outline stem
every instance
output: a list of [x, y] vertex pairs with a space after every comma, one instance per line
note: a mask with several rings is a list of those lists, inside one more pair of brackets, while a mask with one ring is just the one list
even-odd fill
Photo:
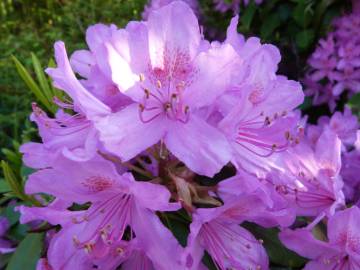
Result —
[[121, 163], [121, 164], [129, 169], [134, 171], [140, 174], [149, 178], [154, 178], [154, 176], [149, 172], [136, 166], [131, 164], [132, 163], [125, 162], [123, 163]]

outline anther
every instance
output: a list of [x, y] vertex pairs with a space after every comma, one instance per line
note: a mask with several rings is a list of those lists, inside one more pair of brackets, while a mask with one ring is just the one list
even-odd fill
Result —
[[145, 108], [143, 104], [140, 103], [139, 105], [139, 109], [142, 113], [143, 112]]
[[93, 244], [89, 243], [85, 244], [84, 248], [86, 253], [88, 253], [88, 254], [92, 252], [93, 250]]
[[271, 121], [269, 117], [266, 117], [265, 120], [265, 125], [270, 125], [271, 123]]
[[184, 109], [185, 114], [188, 114], [189, 113], [189, 109], [190, 109], [188, 105], [186, 105]]
[[118, 247], [117, 246], [116, 251], [118, 255], [122, 255], [124, 253], [124, 249], [120, 247]]
[[170, 109], [171, 109], [171, 104], [168, 102], [164, 104], [164, 110], [167, 111]]
[[72, 239], [75, 246], [77, 246], [81, 243], [80, 242], [76, 236], [74, 235]]
[[150, 96], [150, 91], [146, 88], [144, 88], [145, 97], [147, 100]]
[[291, 132], [287, 131], [285, 133], [285, 137], [288, 141], [290, 138], [290, 133]]
[[142, 83], [145, 79], [145, 78], [144, 74], [140, 73], [142, 74], [139, 74], [139, 79]]
[[161, 81], [159, 80], [157, 80], [156, 85], [158, 89], [159, 87], [159, 90], [162, 86]]
[[71, 219], [72, 223], [77, 224], [79, 223], [77, 219], [75, 218], [77, 217], [74, 217]]

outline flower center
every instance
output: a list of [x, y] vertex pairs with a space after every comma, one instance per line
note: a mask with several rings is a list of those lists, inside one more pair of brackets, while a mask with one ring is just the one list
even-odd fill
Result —
[[142, 122], [147, 123], [160, 116], [164, 116], [169, 119], [179, 121], [185, 123], [189, 120], [190, 107], [184, 103], [184, 92], [192, 82], [196, 72], [191, 62], [189, 55], [179, 50], [171, 51], [165, 47], [162, 58], [162, 68], [154, 68], [149, 65], [148, 71], [139, 75], [141, 87], [143, 89], [144, 93], [143, 101], [139, 104], [139, 114]]

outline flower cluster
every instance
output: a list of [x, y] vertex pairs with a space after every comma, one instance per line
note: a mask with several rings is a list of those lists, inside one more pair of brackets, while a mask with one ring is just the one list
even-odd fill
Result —
[[[357, 122], [349, 111], [336, 114], [330, 119], [322, 119], [317, 126], [306, 125], [296, 108], [303, 102], [304, 96], [300, 84], [276, 73], [281, 55], [275, 46], [261, 43], [256, 37], [246, 39], [237, 32], [238, 16], [232, 19], [224, 42], [206, 41], [200, 31], [196, 15], [184, 1], [172, 1], [167, 5], [150, 10], [147, 21], [132, 21], [124, 28], [99, 24], [88, 27], [86, 34], [87, 50], [77, 50], [68, 58], [64, 43], [60, 41], [55, 44], [56, 67], [46, 69], [55, 87], [64, 91], [63, 95], [54, 99], [59, 109], [53, 119], [34, 102], [31, 120], [37, 124], [42, 143], [30, 142], [21, 146], [24, 163], [37, 171], [30, 175], [25, 186], [26, 193], [35, 195], [42, 207], [20, 206], [21, 222], [26, 223], [39, 220], [47, 221], [52, 227], [47, 236], [48, 246], [45, 257], [38, 261], [38, 270], [106, 269], [183, 270], [206, 270], [202, 260], [205, 253], [209, 254], [218, 269], [241, 269], [269, 270], [269, 260], [261, 239], [257, 239], [241, 224], [246, 221], [268, 228], [277, 226], [284, 229], [281, 238], [288, 247], [322, 265], [342, 263], [341, 259], [358, 256], [356, 236], [349, 238], [351, 226], [341, 227], [342, 236], [335, 239], [330, 236], [343, 223], [352, 223], [359, 210], [355, 207], [344, 211], [337, 211], [345, 206], [341, 165], [342, 156], [351, 159], [351, 149], [356, 142]], [[309, 231], [323, 218], [329, 219], [329, 247], [335, 250], [329, 259], [325, 248], [307, 256], [310, 251], [306, 249], [298, 251], [304, 234], [309, 245], [313, 242]], [[296, 232], [286, 228], [294, 223], [296, 216], [303, 216], [314, 220], [311, 226]], [[181, 222], [188, 232], [186, 242], [178, 239], [172, 226], [173, 222]], [[213, 177], [221, 171], [229, 171], [228, 178], [217, 180]], [[356, 170], [356, 164], [348, 163], [347, 172]], [[203, 178], [210, 179], [211, 185], [204, 185]], [[347, 240], [354, 244], [350, 253]]]
[[[234, 14], [238, 14], [240, 11], [240, 7], [242, 4], [246, 6], [250, 3], [250, 0], [213, 0], [213, 1], [215, 4], [215, 9], [223, 13], [228, 12], [226, 11], [232, 10]], [[262, 3], [264, 1], [262, 0], [255, 0], [254, 3], [258, 5]]]
[[[145, 4], [144, 10], [142, 14], [142, 18], [145, 20], [147, 20], [151, 12], [169, 4], [172, 2], [177, 1], [175, 0], [149, 0], [147, 4], [146, 6]], [[193, 12], [197, 15], [199, 15], [199, 5], [197, 0], [180, 0], [186, 3], [192, 8]]]
[[314, 96], [313, 105], [327, 103], [332, 111], [336, 106], [336, 102], [341, 94], [346, 90], [350, 96], [360, 91], [360, 39], [357, 33], [360, 31], [360, 20], [358, 4], [354, 1], [353, 13], [334, 19], [333, 26], [334, 30], [328, 34], [326, 38], [320, 40], [319, 45], [308, 61], [310, 68], [306, 76], [305, 81], [307, 88], [307, 95]]

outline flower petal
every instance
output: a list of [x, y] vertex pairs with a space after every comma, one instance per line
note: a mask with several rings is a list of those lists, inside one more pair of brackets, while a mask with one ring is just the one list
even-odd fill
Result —
[[191, 170], [199, 174], [205, 175], [210, 177], [221, 170], [221, 169], [231, 158], [231, 152], [230, 147], [223, 134], [219, 132], [216, 128], [212, 127], [195, 115], [191, 115], [188, 123], [172, 123], [171, 131], [170, 129], [165, 138], [165, 143], [170, 152], [187, 165]]
[[142, 122], [139, 117], [139, 109], [137, 104], [133, 104], [122, 110], [116, 113], [103, 118], [95, 124], [100, 134], [100, 139], [108, 151], [117, 155], [124, 161], [126, 161], [134, 157], [151, 146], [157, 143], [164, 135], [166, 126], [163, 122], [163, 118], [160, 116], [147, 123]]
[[200, 30], [197, 19], [190, 7], [181, 1], [174, 1], [168, 5], [152, 12], [150, 15], [147, 23], [149, 31], [149, 50], [151, 62], [153, 68], [164, 68], [164, 63], [167, 59], [165, 54], [170, 53], [170, 57], [175, 55], [178, 51], [186, 55], [191, 59], [193, 59], [198, 50], [200, 43]]
[[90, 119], [100, 115], [105, 115], [111, 112], [110, 108], [97, 99], [89, 92], [82, 86], [75, 76], [71, 68], [66, 52], [64, 42], [59, 41], [54, 44], [55, 52], [55, 56], [57, 64], [57, 68], [47, 68], [46, 71], [49, 75], [54, 81], [54, 86], [65, 91], [74, 101], [75, 108], [80, 110], [83, 113]]

